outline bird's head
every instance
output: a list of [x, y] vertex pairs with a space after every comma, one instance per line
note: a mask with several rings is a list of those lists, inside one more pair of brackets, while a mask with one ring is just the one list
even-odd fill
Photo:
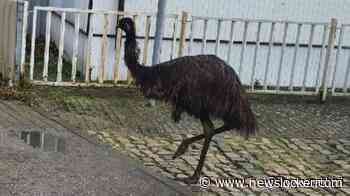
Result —
[[135, 32], [135, 24], [133, 20], [133, 19], [126, 17], [121, 19], [118, 22], [117, 28], [119, 28], [123, 30], [124, 32], [129, 33]]

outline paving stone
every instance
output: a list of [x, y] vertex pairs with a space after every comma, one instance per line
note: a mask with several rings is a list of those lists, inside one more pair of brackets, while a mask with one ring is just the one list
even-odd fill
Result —
[[294, 196], [305, 196], [307, 194], [298, 192], [297, 193], [293, 193]]
[[[348, 157], [350, 153], [350, 132], [345, 130], [350, 130], [350, 103], [331, 103], [323, 105], [308, 103], [290, 103], [285, 104], [252, 100], [253, 110], [257, 115], [260, 129], [259, 135], [248, 140], [231, 132], [224, 133], [214, 139], [207, 156], [205, 170], [211, 175], [219, 177], [229, 176], [234, 177], [259, 176], [266, 175], [270, 176], [283, 175], [303, 178], [337, 174], [350, 180], [350, 173]], [[85, 126], [86, 122], [80, 123], [82, 118], [88, 119], [88, 116], [101, 116], [84, 128], [89, 135], [96, 137], [96, 128], [102, 126], [107, 134], [102, 133], [97, 136], [102, 142], [114, 143], [112, 148], [128, 153], [134, 153], [138, 159], [144, 162], [152, 168], [157, 168], [170, 178], [180, 175], [191, 175], [197, 163], [202, 145], [202, 141], [197, 142], [191, 146], [186, 154], [175, 160], [170, 159], [183, 139], [202, 133], [202, 127], [197, 120], [185, 114], [179, 124], [174, 124], [169, 117], [169, 110], [163, 105], [150, 109], [144, 107], [143, 99], [137, 100], [132, 97], [128, 96], [117, 100], [108, 98], [104, 99], [105, 108], [113, 110], [114, 116], [123, 116], [123, 125], [113, 119], [104, 119], [105, 114], [101, 113], [97, 106], [92, 103], [83, 107], [73, 102], [70, 110], [77, 111], [82, 111], [79, 116], [75, 113], [58, 110], [60, 120], [75, 124], [75, 128]], [[260, 194], [263, 190], [254, 192], [239, 189], [235, 191], [223, 189], [210, 188], [207, 192], [214, 195], [218, 193], [236, 195]], [[312, 190], [298, 193], [292, 190], [291, 195], [308, 195], [324, 193]], [[278, 195], [286, 193], [281, 190], [267, 192], [263, 195]], [[120, 99], [126, 99], [128, 104], [115, 105]], [[118, 133], [123, 130], [127, 133], [126, 137]], [[108, 125], [121, 125], [116, 129]], [[158, 131], [165, 135], [156, 134], [154, 130]], [[141, 131], [134, 135], [136, 129]], [[167, 173], [164, 168], [171, 171]]]
[[346, 196], [346, 194], [342, 193], [336, 193], [336, 196]]
[[239, 155], [235, 153], [231, 152], [232, 153], [225, 153], [225, 154], [230, 160], [235, 161], [245, 161], [245, 159]]
[[348, 187], [343, 187], [341, 188], [340, 188], [344, 193], [349, 194], [350, 194], [350, 188]]
[[188, 177], [188, 176], [182, 173], [177, 173], [176, 176], [178, 178], [184, 178]]
[[98, 133], [92, 130], [87, 130], [87, 133], [90, 135], [96, 135]]

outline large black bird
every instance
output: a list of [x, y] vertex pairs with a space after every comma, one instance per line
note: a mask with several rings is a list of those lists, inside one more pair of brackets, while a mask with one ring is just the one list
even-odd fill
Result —
[[[236, 130], [240, 134], [246, 137], [255, 133], [257, 128], [255, 116], [251, 109], [244, 89], [241, 84], [240, 80], [235, 71], [221, 59], [214, 55], [202, 55], [181, 57], [170, 61], [151, 66], [151, 67], [139, 64], [139, 51], [136, 39], [135, 24], [131, 18], [123, 18], [118, 23], [117, 27], [123, 30], [126, 34], [125, 47], [125, 62], [133, 78], [145, 97], [153, 99], [166, 101], [173, 106], [172, 118], [176, 123], [181, 119], [181, 115], [184, 111], [195, 117], [200, 119], [203, 127], [203, 134], [190, 138], [184, 139], [173, 156], [174, 159], [185, 153], [191, 143], [199, 140], [204, 139], [204, 143], [202, 148], [199, 162], [194, 173], [191, 177], [184, 179], [185, 182], [190, 184], [195, 183], [199, 180], [206, 156], [212, 137], [216, 134], [231, 130]], [[211, 118], [217, 118], [223, 121], [224, 125], [218, 128], [214, 128]]]

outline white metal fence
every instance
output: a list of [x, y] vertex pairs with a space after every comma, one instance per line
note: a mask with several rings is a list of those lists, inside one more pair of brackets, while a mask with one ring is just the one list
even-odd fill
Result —
[[350, 52], [349, 48], [350, 44], [349, 45], [350, 39], [350, 24], [342, 24], [338, 29], [338, 33], [337, 48], [335, 58], [334, 68], [331, 73], [331, 79], [332, 77], [331, 84], [331, 89], [332, 95], [336, 96], [339, 95], [350, 95]]
[[[344, 39], [346, 29], [349, 25], [342, 25], [337, 27], [336, 20], [332, 23], [322, 23], [266, 20], [202, 17], [193, 16], [192, 20], [188, 21], [189, 31], [189, 40], [187, 54], [191, 55], [208, 53], [212, 53], [219, 56], [224, 59], [235, 68], [243, 83], [249, 87], [250, 92], [261, 93], [288, 94], [312, 94], [316, 95], [320, 92], [327, 92], [330, 87], [333, 95], [348, 95], [350, 86], [349, 81], [349, 72], [350, 66], [349, 49], [350, 43]], [[208, 37], [208, 31], [217, 31], [209, 33], [213, 37]], [[333, 39], [338, 36], [337, 40]], [[210, 43], [211, 47], [207, 48]], [[194, 50], [194, 45], [197, 45]]]
[[[2, 30], [0, 32], [0, 72], [2, 79], [9, 80], [9, 84], [12, 85], [12, 83], [15, 79], [16, 73], [16, 47], [20, 46], [19, 47], [20, 64], [20, 68], [24, 67], [25, 57], [25, 40], [27, 24], [28, 8], [28, 2], [24, 1], [14, 0], [2, 0], [0, 3], [0, 25]], [[16, 32], [19, 30], [17, 27], [19, 17], [22, 19], [21, 28], [22, 31]], [[21, 43], [16, 43], [16, 35], [19, 35], [21, 38]], [[23, 11], [21, 16], [17, 16], [17, 10], [21, 8]], [[19, 70], [25, 70], [21, 69]]]
[[[137, 24], [142, 21], [145, 27], [144, 31], [142, 63], [146, 64], [148, 60], [150, 36], [152, 20], [156, 14], [152, 13], [137, 12], [137, 13], [102, 10], [87, 10], [64, 8], [42, 7], [35, 7], [33, 14], [33, 24], [31, 44], [31, 52], [29, 77], [34, 83], [39, 84], [66, 85], [113, 85], [121, 82], [120, 75], [122, 60], [122, 44], [122, 33], [119, 29], [116, 33], [116, 38], [115, 43], [108, 43], [108, 36], [112, 34], [116, 26], [117, 17], [128, 16], [133, 17]], [[93, 38], [98, 31], [95, 25], [96, 20], [91, 20], [87, 37], [86, 43], [80, 43], [80, 19], [82, 15], [91, 15], [91, 18], [102, 17], [102, 44], [100, 54], [100, 63], [97, 67], [97, 81], [91, 81], [92, 68], [96, 68], [92, 64], [93, 58], [97, 58], [92, 50]], [[60, 36], [58, 46], [58, 54], [57, 67], [54, 68], [57, 72], [56, 77], [54, 81], [50, 81], [48, 75], [49, 70], [51, 34], [52, 34], [52, 14], [59, 12], [61, 20], [60, 25]], [[46, 24], [45, 47], [43, 55], [44, 57], [44, 64], [41, 70], [41, 77], [35, 77], [36, 55], [35, 56], [37, 34], [36, 31], [37, 28], [38, 12], [46, 12]], [[66, 19], [68, 14], [74, 18], [74, 36], [72, 44], [73, 44], [73, 53], [70, 60], [72, 68], [70, 68], [71, 74], [69, 79], [64, 80], [62, 76], [62, 66], [64, 58], [66, 27]], [[107, 80], [107, 71], [111, 69], [107, 69], [108, 47], [110, 44], [115, 44], [113, 72], [112, 80]], [[84, 80], [79, 80], [76, 78], [77, 72], [78, 51], [80, 47], [85, 47], [85, 55], [82, 69], [84, 74]], [[179, 17], [176, 15], [168, 15], [167, 18], [177, 21]], [[128, 74], [127, 81], [131, 82], [130, 74]], [[174, 56], [175, 49], [172, 49], [171, 56]], [[138, 31], [142, 31], [142, 30], [137, 27]], [[174, 39], [175, 44], [176, 39]]]
[[[349, 80], [350, 63], [349, 52], [350, 44], [347, 38], [350, 34], [350, 25], [337, 25], [337, 21], [323, 23], [265, 20], [260, 20], [190, 16], [186, 12], [181, 15], [168, 15], [167, 20], [169, 21], [165, 37], [168, 44], [162, 44], [169, 50], [167, 60], [184, 55], [207, 54], [215, 54], [224, 59], [237, 71], [244, 85], [248, 86], [250, 92], [259, 93], [288, 94], [304, 94], [315, 95], [321, 92], [325, 98], [326, 92], [330, 90], [333, 95], [349, 95]], [[66, 8], [42, 7], [35, 7], [33, 14], [33, 22], [29, 76], [33, 83], [40, 84], [63, 85], [114, 85], [122, 81], [121, 76], [123, 45], [121, 31], [116, 32], [114, 56], [112, 69], [107, 67], [108, 56], [109, 36], [114, 33], [117, 18], [123, 16], [132, 16], [136, 21], [138, 35], [142, 35], [138, 41], [142, 40], [142, 62], [146, 65], [152, 50], [150, 46], [152, 35], [152, 29], [155, 19], [155, 13], [133, 12], [122, 12], [102, 10], [86, 10]], [[80, 37], [81, 15], [88, 15], [101, 17], [102, 24], [101, 47], [99, 53], [99, 66], [92, 66], [92, 59], [97, 57], [92, 48], [93, 38], [99, 30], [94, 28], [96, 20], [91, 20], [89, 32], [86, 36], [86, 43], [81, 43]], [[46, 12], [46, 24], [45, 47], [43, 54], [43, 66], [40, 70], [40, 76], [36, 78], [34, 72], [36, 65], [36, 33], [38, 12]], [[57, 66], [55, 66], [56, 74], [55, 80], [50, 80], [48, 76], [50, 60], [50, 46], [52, 30], [52, 15], [60, 13], [60, 19]], [[65, 47], [66, 23], [67, 14], [73, 19], [74, 35], [71, 44], [73, 49], [70, 61], [70, 75], [69, 79], [63, 79], [62, 74]], [[83, 67], [78, 66], [78, 55], [80, 47], [84, 47]], [[97, 80], [91, 81], [92, 68], [96, 68]], [[81, 71], [84, 77], [77, 78], [77, 70]], [[111, 80], [106, 76], [113, 71]], [[131, 82], [129, 73], [126, 81]]]

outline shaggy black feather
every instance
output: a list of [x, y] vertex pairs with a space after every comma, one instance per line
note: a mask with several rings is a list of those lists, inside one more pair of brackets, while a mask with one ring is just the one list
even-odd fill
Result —
[[[245, 91], [235, 71], [221, 59], [213, 55], [203, 55], [182, 57], [150, 67], [142, 65], [138, 62], [140, 52], [137, 46], [135, 28], [134, 22], [129, 17], [119, 20], [118, 27], [124, 30], [126, 34], [125, 49], [125, 61], [128, 68], [145, 97], [155, 99], [162, 100], [171, 103], [174, 109], [172, 115], [172, 117], [176, 122], [180, 120], [182, 112], [186, 112], [195, 117], [200, 119], [203, 127], [203, 134], [185, 139], [180, 145], [172, 158], [176, 158], [185, 153], [189, 145], [199, 140], [204, 139], [199, 161], [194, 173], [191, 177], [184, 179], [186, 183], [192, 184], [197, 182], [200, 176], [210, 144], [212, 137], [217, 134], [230, 130], [235, 129], [242, 135], [248, 137], [256, 132], [256, 121], [255, 116], [251, 110]], [[215, 129], [210, 117], [221, 118], [224, 122], [223, 126]]]
[[133, 21], [128, 18], [124, 18], [119, 22], [119, 26], [126, 32], [125, 51], [125, 62], [132, 75], [145, 97], [159, 100], [163, 100], [171, 103], [174, 109], [172, 117], [175, 121], [180, 121], [182, 111], [199, 118], [204, 114], [216, 118], [222, 119], [226, 125], [236, 129], [241, 135], [248, 136], [256, 133], [257, 126], [255, 116], [252, 111], [245, 92], [239, 78], [233, 68], [215, 55], [202, 55], [181, 57], [170, 61], [161, 63], [150, 67], [142, 65], [138, 62], [139, 56], [139, 50], [137, 46], [135, 29]]

